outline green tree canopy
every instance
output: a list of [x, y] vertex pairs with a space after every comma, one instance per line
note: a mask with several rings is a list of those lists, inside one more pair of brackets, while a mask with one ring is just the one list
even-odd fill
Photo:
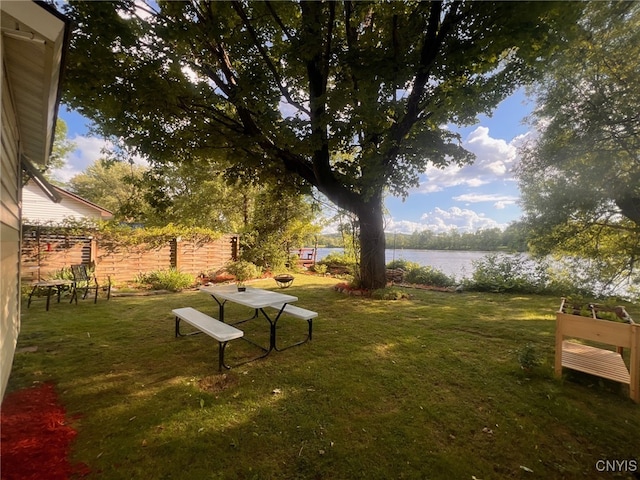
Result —
[[146, 198], [155, 213], [147, 218], [147, 223], [159, 226], [168, 222], [182, 225], [197, 226], [206, 226], [214, 230], [239, 233], [246, 224], [245, 205], [252, 188], [244, 183], [227, 181], [218, 170], [210, 166], [210, 161], [204, 159], [195, 165], [186, 163], [168, 163], [161, 165], [155, 165], [146, 173], [144, 181]]
[[536, 89], [537, 107], [531, 119], [540, 134], [524, 149], [518, 173], [527, 223], [533, 230], [532, 244], [539, 253], [563, 252], [601, 260], [598, 268], [612, 278], [619, 274], [632, 274], [640, 254], [640, 114], [640, 63], [636, 59], [640, 58], [640, 2], [588, 2], [584, 18], [578, 23], [568, 46], [551, 59], [546, 76]]
[[51, 172], [54, 170], [62, 168], [65, 164], [67, 155], [76, 149], [76, 144], [67, 138], [68, 132], [68, 128], [66, 124], [62, 119], [58, 118], [56, 122], [55, 135], [51, 153], [44, 174], [47, 179], [53, 183], [58, 184], [62, 183], [52, 177]]
[[139, 185], [146, 168], [138, 165], [123, 162], [100, 159], [93, 163], [83, 172], [72, 177], [68, 183], [70, 190], [82, 197], [114, 213], [114, 217], [121, 221], [139, 221], [143, 220], [150, 207], [144, 202], [143, 193]]
[[313, 226], [318, 212], [310, 196], [301, 194], [296, 179], [272, 179], [267, 182], [259, 182], [257, 178], [228, 179], [215, 169], [215, 163], [210, 159], [202, 159], [194, 164], [172, 164], [158, 165], [147, 172], [144, 184], [146, 189], [145, 197], [155, 212], [153, 218], [149, 217], [146, 223], [160, 225], [168, 222], [189, 226], [207, 226], [215, 230], [242, 234], [243, 257], [263, 267], [282, 267], [288, 260], [289, 248], [301, 247], [319, 229]]
[[446, 125], [474, 123], [478, 113], [488, 113], [521, 83], [531, 80], [556, 48], [563, 29], [573, 24], [583, 6], [577, 2], [490, 2], [461, 1], [333, 2], [162, 1], [145, 4], [128, 0], [109, 2], [70, 2], [65, 10], [77, 27], [73, 34], [66, 79], [66, 102], [94, 121], [103, 134], [118, 136], [157, 163], [185, 163], [224, 156], [219, 167], [234, 175], [259, 172], [282, 178], [299, 177], [358, 218], [361, 245], [360, 278], [364, 287], [377, 288], [385, 285], [383, 198], [387, 192], [405, 196], [427, 166], [472, 162], [472, 155], [460, 146], [460, 139]]

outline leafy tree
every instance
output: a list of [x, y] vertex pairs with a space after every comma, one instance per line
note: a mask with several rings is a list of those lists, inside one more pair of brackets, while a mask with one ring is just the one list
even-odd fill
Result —
[[320, 230], [314, 223], [318, 211], [313, 201], [307, 196], [297, 194], [296, 189], [282, 182], [271, 186], [262, 187], [252, 198], [252, 206], [242, 240], [242, 257], [261, 267], [270, 268], [275, 271], [284, 269], [285, 264], [290, 262], [290, 251], [295, 248], [304, 247]]
[[162, 225], [168, 222], [188, 226], [206, 226], [214, 230], [239, 233], [244, 229], [248, 220], [249, 202], [254, 190], [252, 186], [238, 182], [229, 183], [220, 173], [210, 166], [210, 162], [204, 159], [196, 165], [185, 163], [170, 163], [154, 166], [146, 173], [144, 178], [145, 198], [151, 206], [154, 214], [148, 216], [147, 223], [151, 225]]
[[610, 279], [633, 273], [640, 254], [640, 91], [640, 67], [635, 59], [640, 58], [640, 2], [588, 2], [585, 16], [577, 25], [568, 47], [553, 57], [543, 82], [535, 90], [538, 105], [531, 119], [540, 135], [525, 148], [518, 173], [527, 223], [532, 229], [532, 246], [540, 253], [557, 252], [604, 260], [598, 263], [599, 272]]
[[262, 185], [254, 179], [246, 178], [242, 181], [225, 179], [215, 168], [215, 162], [210, 159], [202, 159], [194, 164], [172, 164], [158, 165], [147, 172], [144, 183], [146, 190], [145, 196], [156, 214], [148, 218], [147, 224], [161, 225], [167, 222], [188, 226], [206, 226], [216, 230], [242, 234], [243, 257], [261, 267], [282, 268], [289, 259], [289, 252], [291, 248], [304, 246], [304, 242], [318, 230], [313, 224], [317, 212], [308, 196], [300, 194], [294, 182], [275, 179]]
[[111, 2], [70, 2], [65, 9], [77, 27], [73, 34], [66, 79], [66, 102], [94, 121], [103, 134], [119, 136], [157, 163], [196, 162], [215, 151], [227, 155], [218, 167], [233, 175], [251, 174], [285, 178], [296, 175], [358, 218], [361, 245], [360, 276], [363, 287], [377, 288], [385, 285], [383, 196], [388, 192], [405, 197], [429, 163], [439, 166], [469, 163], [474, 157], [460, 146], [460, 138], [445, 125], [474, 123], [478, 113], [488, 113], [520, 83], [530, 80], [555, 50], [561, 30], [574, 22], [583, 6], [577, 2], [490, 2], [459, 1], [337, 2], [258, 2], [236, 1], [147, 2], [123, 0]]
[[85, 172], [76, 175], [70, 179], [69, 184], [70, 190], [82, 197], [95, 203], [113, 212], [116, 219], [123, 221], [141, 221], [149, 207], [145, 204], [139, 183], [146, 168], [141, 166], [123, 162], [115, 162], [101, 159], [90, 165]]
[[66, 161], [66, 157], [76, 148], [76, 144], [67, 138], [68, 132], [68, 128], [66, 124], [62, 119], [58, 118], [56, 122], [55, 135], [51, 153], [44, 174], [46, 179], [55, 184], [62, 184], [62, 182], [57, 181], [51, 174], [52, 171], [62, 168]]

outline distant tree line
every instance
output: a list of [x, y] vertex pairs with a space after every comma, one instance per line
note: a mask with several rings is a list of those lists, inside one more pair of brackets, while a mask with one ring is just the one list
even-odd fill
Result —
[[[387, 248], [404, 249], [450, 250], [497, 251], [523, 252], [527, 250], [527, 233], [522, 222], [513, 222], [504, 231], [498, 228], [486, 229], [474, 232], [464, 233], [454, 230], [443, 233], [437, 233], [429, 230], [417, 231], [410, 234], [385, 232]], [[340, 233], [319, 235], [317, 241], [319, 247], [331, 248], [336, 247], [340, 248], [344, 247], [344, 239]]]

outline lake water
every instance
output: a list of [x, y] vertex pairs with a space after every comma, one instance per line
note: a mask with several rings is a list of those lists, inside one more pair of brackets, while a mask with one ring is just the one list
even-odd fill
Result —
[[[460, 281], [465, 278], [470, 278], [474, 272], [473, 262], [479, 260], [488, 255], [511, 255], [507, 253], [487, 251], [457, 251], [435, 250], [394, 249], [386, 249], [385, 254], [387, 264], [394, 260], [399, 260], [401, 259], [414, 262], [422, 266], [430, 266]], [[633, 296], [631, 288], [633, 284], [624, 282], [611, 292], [623, 297], [632, 298], [638, 298]], [[318, 261], [325, 257], [332, 252], [340, 253], [344, 252], [342, 248], [318, 248], [317, 257]]]
[[[447, 275], [452, 276], [459, 280], [466, 277], [470, 277], [473, 272], [473, 267], [472, 262], [480, 259], [487, 255], [496, 253], [498, 252], [478, 251], [452, 251], [430, 250], [406, 249], [386, 249], [385, 254], [387, 264], [394, 260], [405, 260], [414, 262], [422, 266], [430, 266], [441, 271]], [[338, 248], [318, 248], [317, 255], [318, 261], [325, 257], [331, 252], [342, 253], [344, 249]]]

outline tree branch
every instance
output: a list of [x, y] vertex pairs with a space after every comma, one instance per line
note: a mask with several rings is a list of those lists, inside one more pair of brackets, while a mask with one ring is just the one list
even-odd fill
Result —
[[199, 21], [198, 24], [202, 31], [201, 42], [213, 55], [218, 61], [220, 70], [226, 79], [221, 78], [209, 65], [202, 64], [198, 64], [192, 61], [188, 62], [202, 72], [215, 83], [215, 84], [229, 99], [233, 94], [233, 87], [237, 87], [237, 81], [228, 56], [220, 39], [216, 43], [215, 40], [210, 40], [208, 32], [204, 31], [204, 28], [208, 23], [213, 21], [209, 11], [205, 12], [199, 5], [194, 4], [195, 11]]
[[417, 69], [412, 89], [407, 101], [404, 115], [400, 121], [395, 123], [390, 129], [389, 140], [386, 150], [383, 154], [385, 169], [387, 173], [399, 151], [403, 139], [419, 119], [420, 114], [427, 104], [422, 102], [428, 80], [435, 60], [440, 52], [443, 42], [455, 24], [460, 19], [458, 12], [461, 2], [457, 1], [452, 4], [450, 9], [442, 20], [442, 2], [432, 2], [426, 30], [420, 53], [420, 62]]
[[294, 36], [284, 23], [275, 10], [273, 6], [271, 1], [264, 1], [265, 5], [280, 28], [290, 42], [294, 37]]
[[262, 58], [266, 65], [267, 69], [271, 72], [274, 77], [275, 82], [282, 96], [286, 99], [288, 103], [295, 107], [301, 112], [307, 115], [310, 115], [310, 111], [301, 104], [293, 99], [290, 93], [284, 84], [283, 80], [276, 67], [269, 57], [269, 53], [262, 42], [260, 40], [251, 22], [239, 1], [233, 1], [232, 6], [240, 18], [247, 29], [253, 41], [254, 45], [258, 50]]

